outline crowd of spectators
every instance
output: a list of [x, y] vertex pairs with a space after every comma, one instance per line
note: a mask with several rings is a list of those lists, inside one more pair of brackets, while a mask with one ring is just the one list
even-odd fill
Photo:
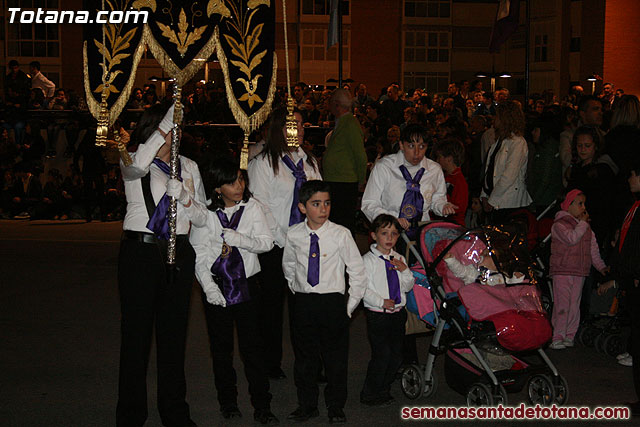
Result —
[[[87, 111], [82, 97], [72, 91], [58, 88], [42, 74], [38, 61], [31, 62], [29, 75], [21, 71], [17, 62], [11, 60], [5, 82], [4, 113], [0, 138], [0, 168], [3, 173], [0, 213], [3, 217], [121, 219], [123, 199], [117, 152], [113, 146], [101, 151], [93, 145], [95, 132], [90, 121], [72, 114], [50, 116], [47, 120], [26, 113], [40, 110]], [[599, 96], [586, 95], [579, 85], [561, 99], [551, 91], [531, 95], [525, 107], [515, 100], [524, 115], [521, 132], [526, 160], [526, 190], [531, 198], [530, 209], [539, 213], [558, 198], [565, 189], [580, 188], [585, 192], [594, 230], [601, 244], [611, 236], [632, 197], [624, 186], [640, 146], [640, 114], [637, 98], [606, 82]], [[401, 131], [409, 125], [418, 124], [427, 129], [430, 138], [428, 156], [435, 160], [442, 156], [441, 165], [455, 175], [458, 169], [468, 184], [466, 226], [476, 225], [492, 215], [492, 207], [482, 201], [485, 173], [491, 160], [492, 147], [496, 141], [496, 131], [512, 125], [494, 123], [499, 105], [513, 102], [507, 88], [498, 88], [494, 93], [484, 90], [482, 81], [450, 83], [446, 94], [429, 93], [422, 89], [401, 88], [395, 81], [382, 89], [376, 98], [363, 83], [343, 86], [351, 101], [351, 111], [362, 132], [369, 174], [378, 159], [398, 151]], [[222, 87], [200, 81], [183, 98], [186, 124], [181, 150], [196, 160], [213, 151], [227, 150], [239, 155], [242, 138], [238, 132], [212, 136], [196, 125], [234, 122]], [[316, 88], [301, 82], [294, 85], [292, 94], [306, 129], [303, 147], [314, 154], [321, 162], [329, 138], [324, 137], [336, 126], [335, 109], [330, 104], [332, 88]], [[141, 111], [163, 100], [152, 83], [133, 89], [127, 108], [131, 112]], [[69, 166], [64, 172], [45, 167], [46, 159], [60, 154], [68, 158]], [[135, 124], [135, 114], [117, 124], [124, 141]], [[264, 142], [265, 128], [250, 137], [255, 143], [250, 152], [255, 155]], [[286, 104], [286, 89], [278, 88], [273, 108]], [[66, 147], [62, 153], [55, 152], [61, 132], [65, 135]]]

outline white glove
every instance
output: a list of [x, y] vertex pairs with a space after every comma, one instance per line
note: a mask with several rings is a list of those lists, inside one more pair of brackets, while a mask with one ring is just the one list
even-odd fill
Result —
[[226, 307], [226, 301], [224, 297], [217, 286], [213, 286], [213, 287], [205, 291], [207, 302], [213, 305], [217, 305], [222, 307]]
[[353, 313], [357, 307], [360, 301], [360, 300], [350, 297], [349, 298], [347, 305], [347, 314], [349, 318], [351, 318]]
[[177, 179], [169, 179], [167, 182], [166, 193], [168, 196], [173, 197], [181, 203], [181, 204], [186, 205], [190, 202], [190, 196], [187, 190], [183, 186], [182, 182]]
[[173, 126], [173, 115], [174, 117], [175, 104], [172, 104], [171, 106], [166, 113], [159, 125], [160, 130], [164, 133], [167, 133], [172, 130]]
[[240, 247], [244, 249], [250, 249], [250, 241], [247, 237], [240, 233], [236, 231], [231, 229], [225, 228], [223, 232], [225, 242], [230, 246], [236, 247]]

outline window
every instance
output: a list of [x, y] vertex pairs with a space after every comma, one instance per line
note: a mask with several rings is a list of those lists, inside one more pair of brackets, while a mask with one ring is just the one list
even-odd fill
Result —
[[[328, 50], [326, 49], [327, 41], [327, 29], [304, 29], [302, 32], [301, 55], [301, 60], [317, 60], [321, 61], [326, 60], [333, 61], [337, 61], [338, 52], [336, 44]], [[343, 61], [349, 61], [349, 41], [350, 31], [343, 31], [342, 40]]]
[[[7, 25], [8, 34], [7, 43], [7, 55], [10, 57], [60, 57], [59, 24], [20, 24], [16, 23]], [[41, 8], [58, 9], [58, 0], [9, 0], [9, 7], [17, 7], [29, 9], [41, 7]]]
[[411, 72], [404, 74], [404, 86], [405, 90], [420, 88], [424, 88], [429, 94], [438, 93], [446, 93], [449, 83], [449, 74], [446, 72]]
[[427, 62], [449, 62], [449, 33], [445, 32], [428, 32], [427, 55]]
[[405, 2], [404, 17], [437, 18], [450, 18], [450, 12], [451, 4], [450, 0], [406, 0]]
[[406, 31], [405, 35], [404, 62], [426, 62], [426, 32], [422, 31]]
[[535, 35], [534, 54], [534, 62], [548, 62], [548, 35]]
[[[331, 4], [331, 0], [302, 0], [302, 14], [309, 15], [330, 15]], [[341, 12], [343, 16], [349, 16], [349, 0], [340, 0]]]

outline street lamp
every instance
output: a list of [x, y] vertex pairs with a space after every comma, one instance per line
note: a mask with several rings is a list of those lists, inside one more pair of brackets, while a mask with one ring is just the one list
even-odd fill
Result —
[[502, 78], [510, 78], [512, 77], [511, 73], [505, 71], [503, 72], [498, 73], [492, 72], [491, 73], [485, 72], [476, 72], [475, 77], [479, 78], [483, 78], [490, 77], [491, 81], [491, 93], [495, 92], [496, 84], [496, 79], [497, 77]]

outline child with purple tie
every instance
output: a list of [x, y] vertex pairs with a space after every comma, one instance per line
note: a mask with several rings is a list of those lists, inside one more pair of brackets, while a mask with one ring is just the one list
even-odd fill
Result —
[[[331, 208], [330, 191], [329, 185], [323, 181], [311, 180], [302, 185], [299, 195], [299, 210], [306, 215], [306, 220], [289, 228], [287, 235], [282, 262], [284, 274], [295, 299], [291, 316], [295, 358], [294, 367], [294, 379], [297, 390], [298, 408], [288, 416], [288, 421], [301, 422], [319, 416], [318, 401], [319, 393], [317, 379], [321, 364], [324, 364], [327, 383], [324, 393], [330, 423], [345, 422], [346, 418], [343, 410], [347, 396], [347, 379], [349, 319], [366, 291], [366, 274], [360, 253], [349, 230], [328, 220]], [[345, 267], [349, 277], [349, 299], [345, 302]]]
[[259, 202], [252, 198], [247, 186], [244, 173], [240, 170], [236, 161], [219, 159], [208, 164], [203, 170], [203, 179], [207, 195], [212, 201], [208, 207], [206, 225], [202, 227], [192, 227], [190, 239], [196, 253], [196, 276], [203, 290], [202, 294], [212, 357], [215, 384], [222, 415], [225, 419], [241, 417], [237, 402], [236, 373], [232, 365], [234, 346], [234, 323], [237, 330], [239, 347], [254, 409], [254, 419], [262, 424], [275, 424], [279, 422], [270, 409], [271, 396], [264, 357], [264, 345], [258, 328], [260, 299], [256, 277], [260, 270], [258, 254], [269, 251], [273, 246], [273, 237]]
[[412, 289], [414, 282], [413, 276], [406, 264], [404, 258], [393, 249], [400, 234], [401, 226], [394, 216], [382, 214], [373, 220], [371, 237], [376, 243], [371, 245], [370, 251], [362, 256], [368, 279], [366, 292], [363, 299], [366, 310], [367, 330], [371, 348], [371, 356], [364, 385], [360, 397], [361, 403], [371, 406], [384, 405], [395, 402], [390, 393], [390, 388], [403, 357], [402, 350], [407, 314], [403, 308], [406, 302], [406, 293]]

